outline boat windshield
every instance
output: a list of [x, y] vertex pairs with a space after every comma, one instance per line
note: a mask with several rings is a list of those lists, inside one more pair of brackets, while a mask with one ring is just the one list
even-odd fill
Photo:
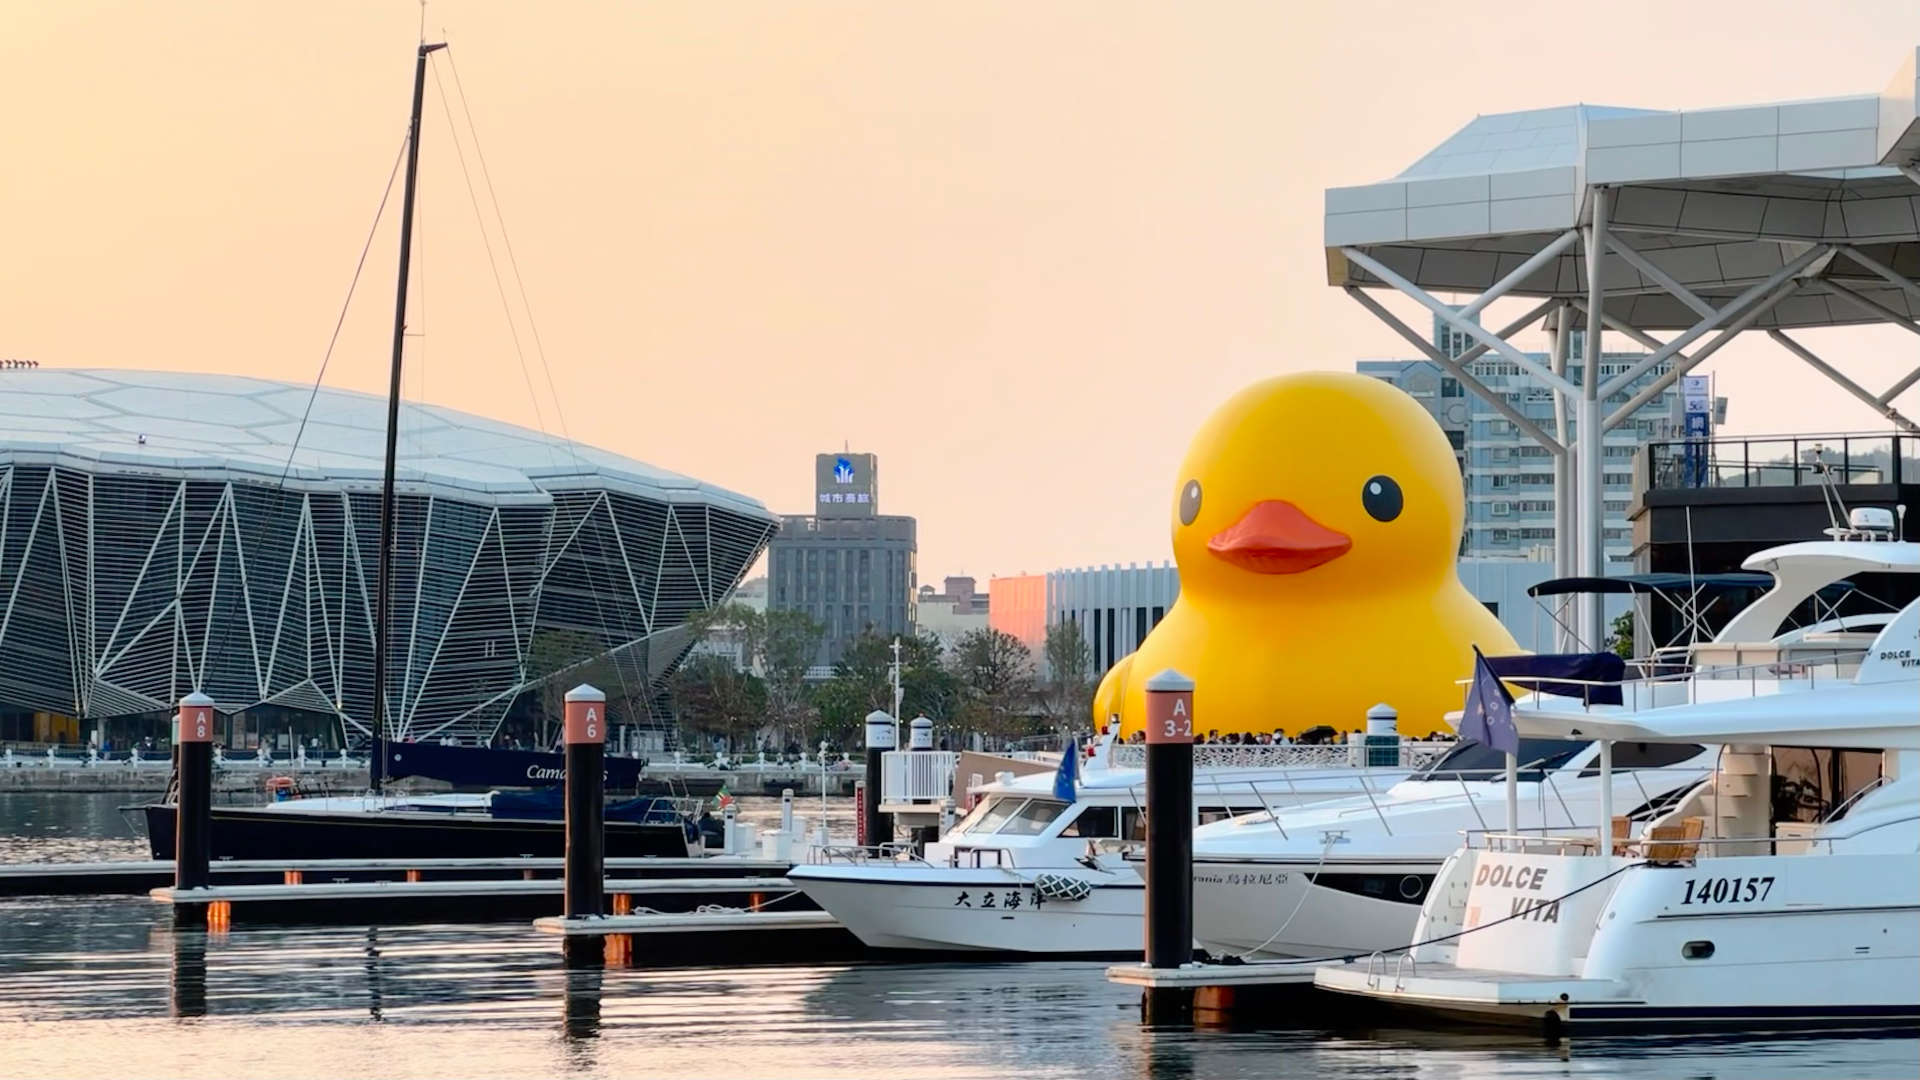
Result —
[[993, 796], [976, 806], [965, 819], [951, 830], [950, 835], [964, 834], [985, 835], [995, 832], [1027, 801], [1022, 797]]
[[1042, 799], [1032, 799], [1005, 823], [999, 831], [999, 835], [1014, 836], [1037, 836], [1065, 810], [1066, 803]]
[[[1485, 744], [1463, 741], [1427, 769], [1413, 778], [1420, 781], [1503, 780], [1506, 763], [1505, 754]], [[1545, 773], [1559, 768], [1588, 747], [1591, 743], [1553, 738], [1523, 739], [1519, 741], [1517, 760], [1520, 780], [1539, 782]]]

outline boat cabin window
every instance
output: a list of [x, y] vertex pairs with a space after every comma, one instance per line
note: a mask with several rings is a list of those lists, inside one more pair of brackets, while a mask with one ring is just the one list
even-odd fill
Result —
[[1830, 819], [1836, 809], [1843, 811], [1857, 795], [1881, 779], [1883, 760], [1880, 751], [1776, 746], [1772, 748], [1772, 818], [1774, 822], [1796, 822], [1817, 823]]
[[1212, 806], [1201, 806], [1197, 812], [1198, 823], [1202, 825], [1234, 817], [1234, 810], [1226, 807]]
[[1083, 805], [1079, 812], [1063, 829], [1061, 835], [1066, 837], [1089, 838], [1115, 838], [1119, 836], [1119, 807], [1109, 806]]
[[[1483, 744], [1462, 742], [1414, 779], [1425, 781], [1499, 780], [1504, 778], [1506, 761], [1503, 753]], [[1522, 738], [1518, 744], [1519, 780], [1537, 782], [1543, 779], [1543, 773], [1556, 770], [1592, 744], [1585, 742], [1546, 738]]]
[[1146, 836], [1146, 820], [1144, 811], [1135, 807], [1123, 807], [1121, 813], [1122, 839], [1134, 841], [1144, 841]]
[[[1673, 767], [1692, 759], [1703, 752], [1704, 746], [1694, 744], [1617, 741], [1612, 746], [1612, 769], [1616, 772], [1639, 769], [1653, 769]], [[1599, 772], [1598, 757], [1594, 762], [1581, 772], [1582, 777], [1596, 776]]]
[[976, 806], [959, 825], [952, 830], [952, 834], [986, 835], [997, 831], [1026, 801], [1023, 797], [991, 796]]
[[1065, 803], [1051, 800], [1031, 799], [1016, 813], [1012, 815], [998, 831], [998, 835], [1017, 836], [1038, 836], [1067, 808]]

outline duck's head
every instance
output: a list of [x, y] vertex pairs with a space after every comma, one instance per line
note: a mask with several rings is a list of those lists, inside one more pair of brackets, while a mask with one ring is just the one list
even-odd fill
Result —
[[1435, 580], [1453, 573], [1464, 516], [1463, 482], [1451, 445], [1438, 425], [1414, 398], [1384, 382], [1357, 374], [1316, 372], [1267, 379], [1238, 392], [1207, 419], [1190, 445], [1174, 490], [1173, 544], [1183, 591], [1225, 595], [1335, 591], [1372, 592]]

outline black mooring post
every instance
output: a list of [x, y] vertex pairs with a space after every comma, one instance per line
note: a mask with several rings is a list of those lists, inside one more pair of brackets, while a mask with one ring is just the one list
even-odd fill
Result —
[[[1193, 699], [1194, 681], [1171, 668], [1151, 677], [1146, 684], [1147, 711], [1146, 726], [1146, 962], [1153, 969], [1176, 969], [1192, 961]], [[1144, 1003], [1149, 1016], [1190, 1005], [1191, 991], [1166, 993], [1149, 990]]]
[[212, 746], [214, 723], [214, 700], [196, 691], [182, 699], [179, 709], [177, 743], [179, 768], [179, 786], [176, 809], [175, 889], [196, 889], [209, 885], [211, 816]]
[[862, 810], [865, 820], [865, 845], [875, 848], [893, 842], [892, 819], [881, 812], [884, 754], [896, 748], [897, 736], [894, 718], [882, 710], [867, 714], [865, 725], [866, 752], [865, 771], [865, 795]]
[[606, 730], [606, 694], [584, 683], [565, 694], [565, 805], [564, 916], [568, 918], [598, 917], [604, 914], [604, 746]]

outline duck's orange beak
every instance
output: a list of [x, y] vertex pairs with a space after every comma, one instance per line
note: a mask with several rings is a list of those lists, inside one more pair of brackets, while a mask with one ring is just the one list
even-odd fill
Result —
[[1290, 502], [1269, 499], [1256, 504], [1245, 512], [1237, 522], [1208, 541], [1208, 549], [1215, 555], [1244, 569], [1263, 574], [1286, 574], [1304, 572], [1345, 555], [1352, 545], [1351, 537], [1321, 525]]

